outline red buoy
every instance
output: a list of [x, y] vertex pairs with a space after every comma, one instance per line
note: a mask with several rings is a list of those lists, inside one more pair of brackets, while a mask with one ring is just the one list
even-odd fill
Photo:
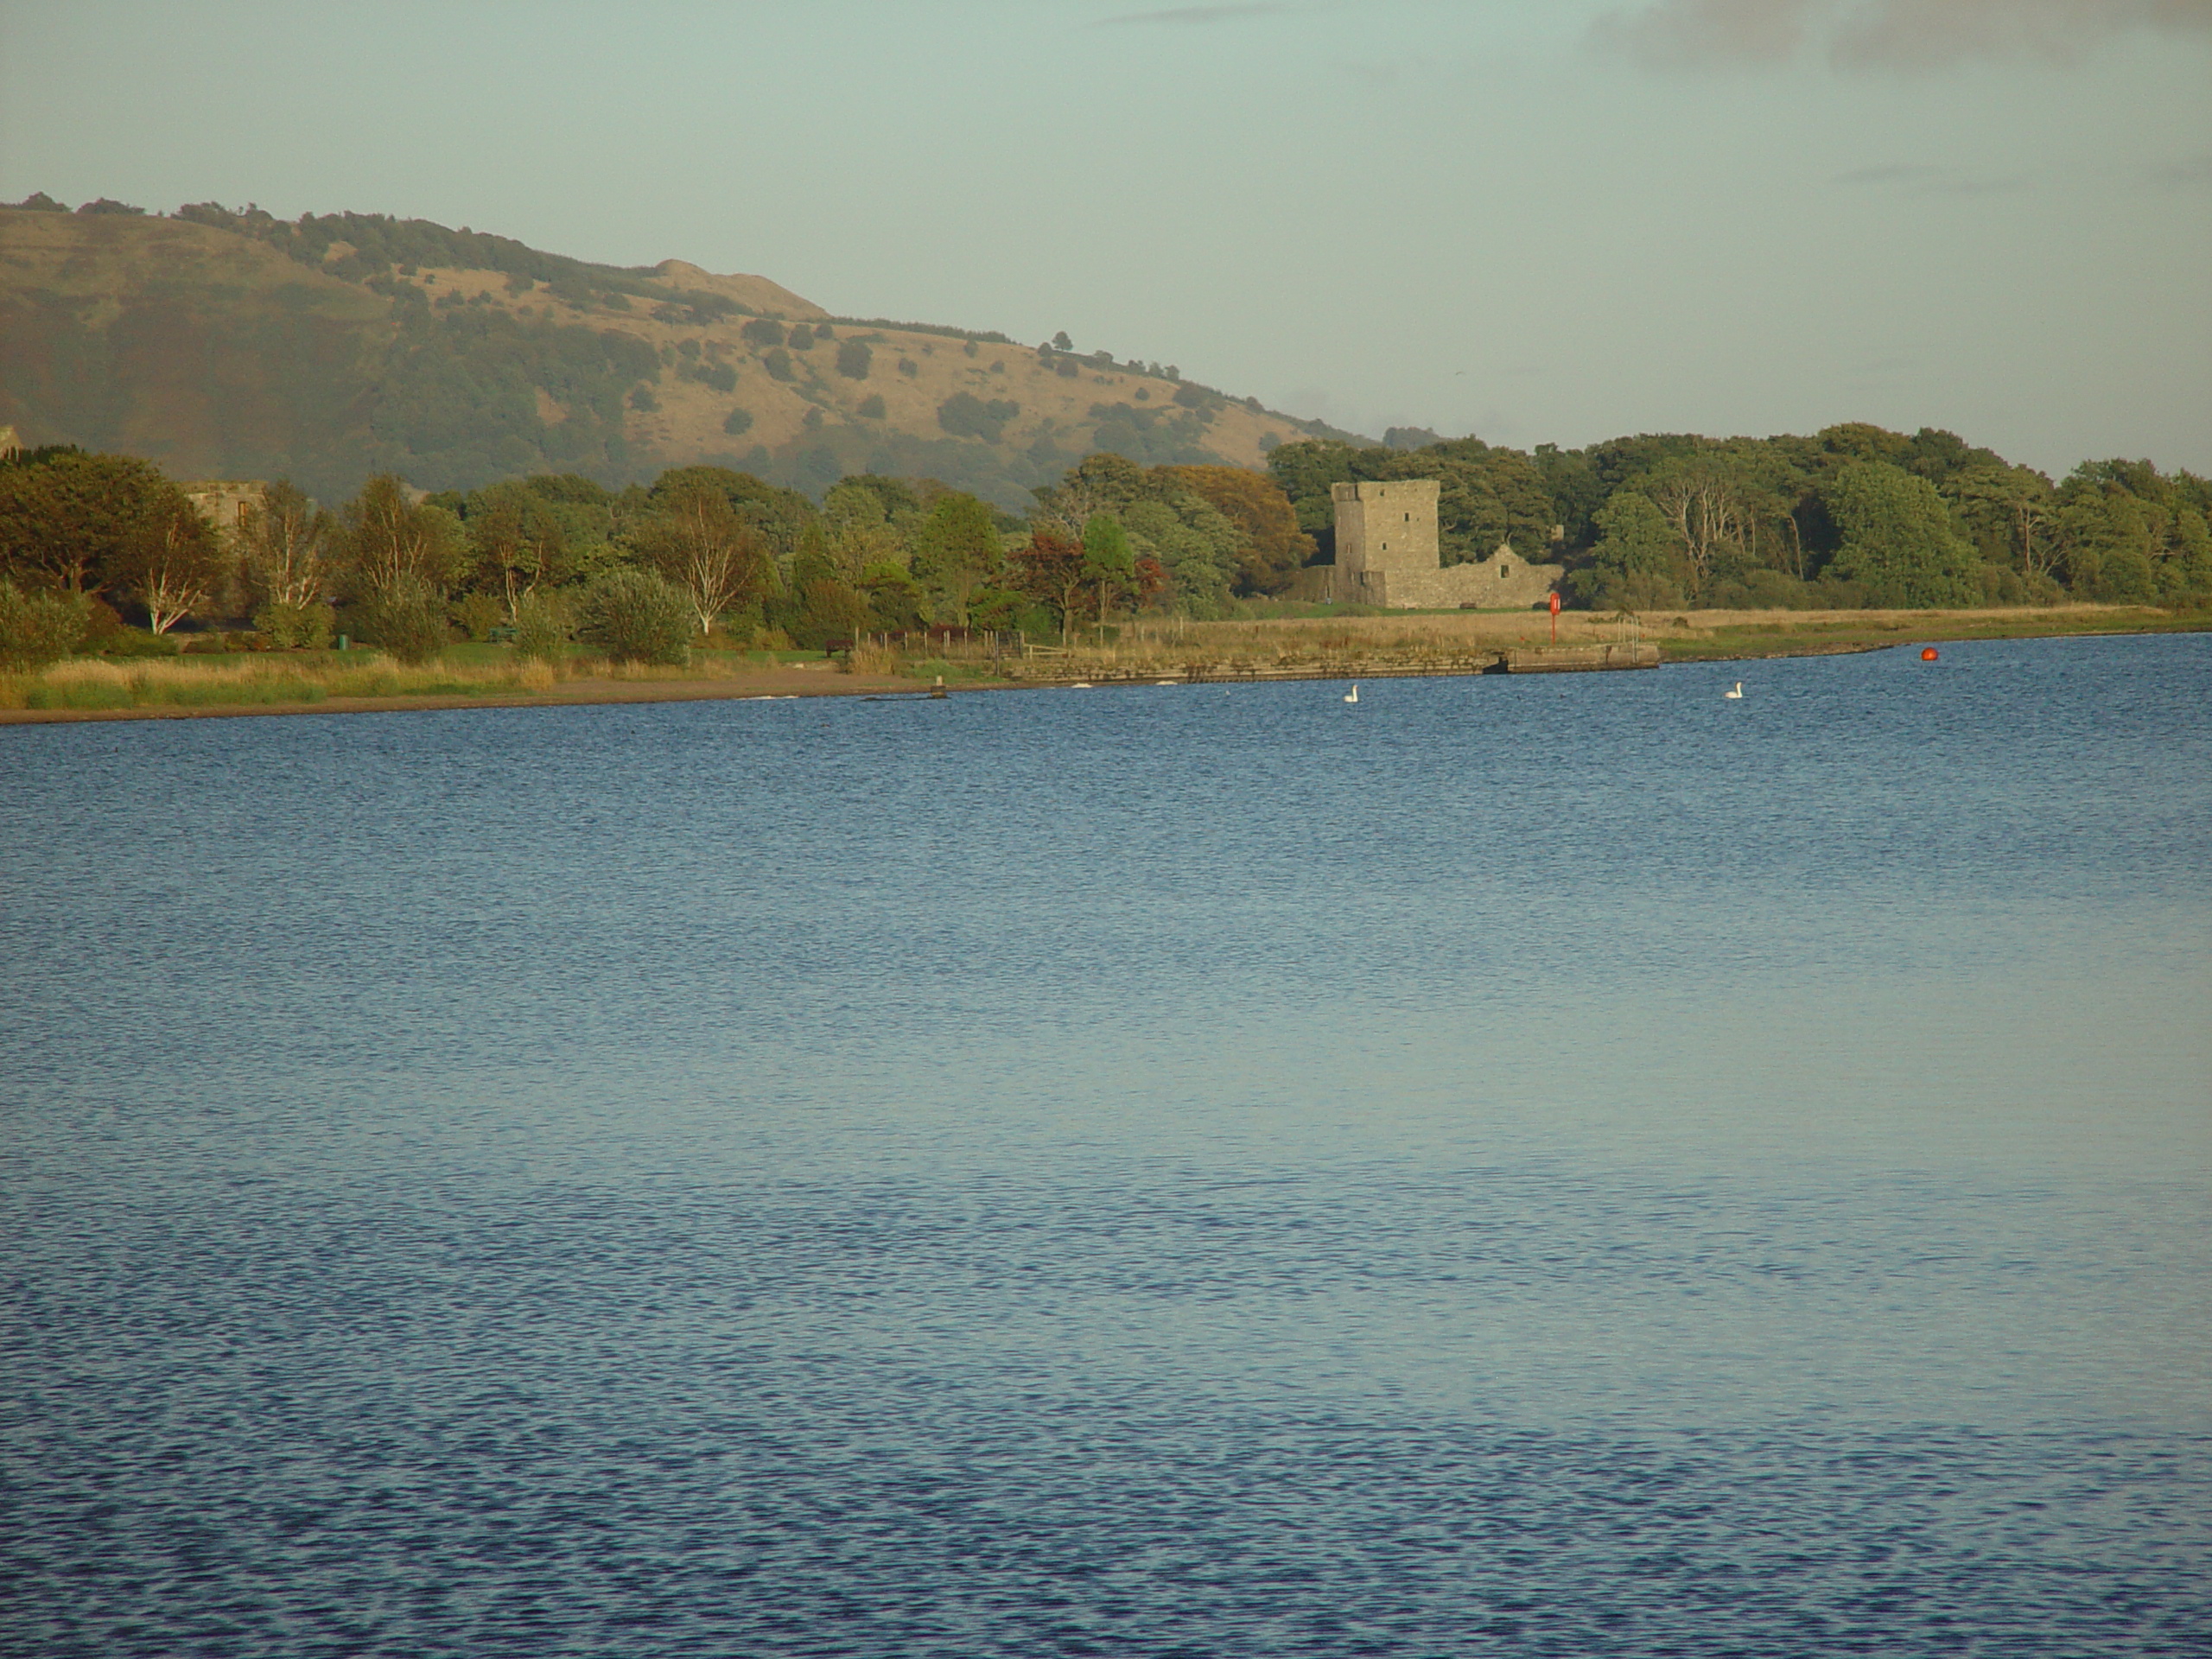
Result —
[[1934, 646], [1924, 647], [1921, 654], [1921, 659], [1924, 662], [1934, 662], [1939, 660], [1939, 653]]

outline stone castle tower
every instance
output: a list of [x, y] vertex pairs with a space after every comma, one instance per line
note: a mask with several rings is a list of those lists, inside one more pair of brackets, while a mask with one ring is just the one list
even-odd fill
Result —
[[1545, 603], [1565, 571], [1560, 564], [1532, 563], [1506, 543], [1484, 560], [1443, 567], [1439, 530], [1440, 480], [1431, 479], [1336, 483], [1332, 487], [1336, 532], [1335, 563], [1303, 572], [1296, 590], [1301, 597], [1392, 608], [1520, 609]]
[[1440, 567], [1438, 525], [1439, 481], [1433, 479], [1337, 484], [1333, 486], [1337, 568], [1344, 572], [1434, 572]]

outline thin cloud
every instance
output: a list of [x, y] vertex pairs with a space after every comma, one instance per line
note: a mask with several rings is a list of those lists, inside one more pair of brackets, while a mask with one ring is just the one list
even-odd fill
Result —
[[2078, 62], [2112, 37], [2139, 29], [2212, 35], [2212, 0], [1649, 0], [1649, 3], [1605, 14], [1592, 25], [1592, 46], [1649, 68], [1669, 70], [1759, 67], [1783, 63], [1815, 49], [1837, 67], [1861, 71], [1937, 72], [1975, 60], [2019, 58], [2061, 65]]
[[1258, 3], [1197, 5], [1118, 15], [1097, 20], [1092, 27], [1111, 27], [1128, 25], [1204, 25], [1287, 14], [1299, 9], [1291, 4]]
[[2212, 153], [2173, 161], [2151, 164], [2139, 168], [2139, 176], [2145, 182], [2162, 189], [2182, 190], [2212, 188]]
[[1864, 167], [1834, 175], [1829, 182], [1847, 186], [1874, 185], [1922, 182], [1937, 176], [1942, 169], [1931, 164], [1919, 163], [1892, 163]]
[[1828, 181], [1833, 185], [1857, 188], [1894, 188], [1914, 196], [1946, 195], [1967, 197], [2014, 193], [2031, 187], [2032, 181], [2024, 174], [1994, 175], [1968, 174], [1929, 163], [1890, 163], [1867, 166], [1833, 175]]

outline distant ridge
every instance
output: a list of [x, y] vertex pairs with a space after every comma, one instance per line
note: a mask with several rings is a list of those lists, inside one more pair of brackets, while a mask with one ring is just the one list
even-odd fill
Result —
[[823, 319], [830, 315], [824, 309], [767, 278], [751, 275], [716, 275], [683, 260], [667, 259], [653, 268], [657, 276], [673, 288], [722, 296], [750, 313], [791, 321]]
[[351, 493], [371, 471], [395, 471], [422, 489], [467, 489], [522, 473], [575, 471], [616, 486], [681, 463], [728, 464], [815, 493], [850, 472], [934, 476], [1016, 511], [1083, 455], [1108, 448], [1139, 462], [1260, 466], [1274, 445], [1304, 436], [1351, 436], [1181, 379], [1173, 368], [1014, 343], [1002, 334], [927, 323], [842, 319], [762, 275], [719, 275], [678, 258], [632, 269], [575, 260], [489, 233], [373, 214], [273, 215], [200, 203], [163, 218], [111, 203], [72, 213], [36, 197], [0, 211], [0, 416], [32, 444], [62, 442], [146, 456], [179, 476], [290, 477], [327, 499]]

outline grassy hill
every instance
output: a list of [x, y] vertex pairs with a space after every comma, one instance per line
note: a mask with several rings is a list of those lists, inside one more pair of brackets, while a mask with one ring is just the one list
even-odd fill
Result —
[[1019, 345], [995, 333], [837, 317], [760, 276], [718, 276], [673, 259], [648, 269], [591, 265], [485, 233], [372, 216], [308, 216], [295, 223], [207, 206], [174, 216], [0, 208], [0, 416], [32, 443], [61, 442], [146, 456], [178, 476], [289, 476], [327, 499], [350, 493], [370, 471], [394, 470], [424, 489], [470, 488], [523, 472], [577, 471], [614, 485], [684, 463], [729, 464], [816, 493], [847, 472], [935, 476], [1015, 510], [1086, 453], [1109, 448], [1140, 462], [1259, 464], [1272, 446], [1329, 430], [1179, 380], [1166, 370]]

